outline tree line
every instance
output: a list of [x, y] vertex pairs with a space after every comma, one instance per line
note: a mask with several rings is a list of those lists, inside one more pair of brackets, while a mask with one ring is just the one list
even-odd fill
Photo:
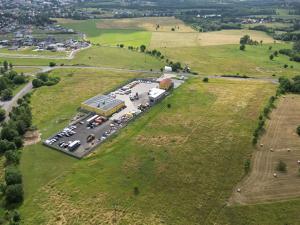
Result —
[[3, 204], [7, 209], [5, 218], [0, 219], [3, 222], [8, 221], [12, 224], [17, 224], [20, 220], [20, 216], [17, 210], [14, 210], [22, 203], [24, 196], [22, 175], [18, 167], [20, 161], [21, 149], [23, 145], [23, 141], [22, 138], [26, 131], [32, 129], [32, 117], [30, 105], [30, 94], [27, 94], [22, 98], [18, 100], [18, 106], [13, 108], [11, 113], [9, 114], [10, 120], [4, 123], [1, 130], [0, 135], [0, 154], [4, 154], [5, 160], [4, 164], [5, 166], [5, 171], [4, 182], [0, 184], [0, 193], [3, 197]]

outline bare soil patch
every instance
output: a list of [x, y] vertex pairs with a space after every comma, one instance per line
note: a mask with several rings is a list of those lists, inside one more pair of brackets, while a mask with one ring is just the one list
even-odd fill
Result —
[[37, 130], [35, 131], [27, 131], [24, 136], [24, 146], [32, 145], [37, 143], [40, 142], [41, 138], [41, 133]]
[[[296, 128], [300, 123], [300, 95], [287, 95], [280, 99], [277, 108], [272, 111], [271, 120], [267, 122], [266, 132], [260, 140], [259, 145], [263, 143], [263, 146], [258, 146], [256, 151], [253, 156], [251, 163], [252, 163], [252, 169], [250, 173], [235, 189], [232, 196], [229, 201], [229, 204], [252, 204], [273, 201], [285, 200], [292, 198], [300, 197], [300, 181], [299, 170], [300, 166], [297, 162], [300, 158], [300, 138], [296, 133]], [[276, 171], [276, 167], [280, 159], [287, 164], [287, 172], [284, 173]], [[273, 177], [275, 172], [278, 177]], [[239, 187], [241, 192], [236, 192]]]

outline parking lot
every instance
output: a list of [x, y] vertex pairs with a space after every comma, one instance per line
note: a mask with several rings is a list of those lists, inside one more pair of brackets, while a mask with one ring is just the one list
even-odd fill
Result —
[[[159, 88], [159, 82], [148, 79], [135, 80], [108, 94], [109, 97], [123, 101], [126, 107], [116, 111], [115, 113], [108, 117], [102, 116], [94, 112], [87, 112], [62, 130], [58, 132], [51, 137], [44, 141], [45, 145], [80, 159], [90, 153], [93, 149], [104, 141], [110, 136], [115, 133], [123, 127], [127, 125], [129, 121], [139, 114], [151, 107], [155, 102], [151, 101], [149, 94], [151, 90]], [[167, 91], [163, 94], [157, 98], [162, 98], [167, 95]]]

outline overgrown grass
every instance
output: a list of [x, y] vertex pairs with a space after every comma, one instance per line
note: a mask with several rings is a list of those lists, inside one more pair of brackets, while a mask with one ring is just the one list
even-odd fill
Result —
[[[213, 75], [233, 74], [246, 75], [256, 77], [272, 77], [274, 73], [276, 78], [283, 76], [287, 76], [291, 77], [299, 74], [300, 68], [300, 63], [289, 61], [289, 57], [280, 54], [272, 60], [269, 59], [270, 54], [277, 50], [285, 48], [291, 48], [291, 45], [287, 44], [263, 44], [263, 46], [246, 46], [246, 51], [240, 51], [238, 45], [231, 45], [199, 47], [179, 48], [170, 48], [162, 49], [162, 52], [169, 58], [173, 60], [178, 60], [187, 64], [191, 67], [192, 70], [204, 75], [208, 74]], [[286, 63], [289, 67], [285, 69], [284, 66]], [[272, 50], [269, 50], [269, 46], [272, 46]]]
[[[52, 162], [45, 164], [39, 157], [39, 152], [45, 153], [50, 150], [35, 146], [25, 149], [22, 164], [27, 196], [22, 212], [26, 224], [52, 224], [65, 219], [69, 224], [96, 223], [101, 219], [101, 223], [106, 224], [115, 221], [121, 224], [137, 223], [142, 224], [194, 224], [200, 221], [204, 224], [217, 220], [218, 212], [222, 209], [234, 186], [243, 175], [243, 163], [252, 151], [251, 138], [257, 116], [270, 95], [274, 92], [276, 86], [264, 82], [221, 80], [210, 79], [208, 83], [204, 83], [199, 79], [192, 79], [177, 90], [173, 94], [125, 129], [116, 137], [100, 147], [97, 153], [86, 159], [70, 164], [66, 163], [66, 168], [60, 170], [61, 176], [50, 168], [51, 179], [48, 177], [32, 190], [30, 184], [34, 176], [38, 181], [48, 168], [61, 166], [64, 156], [57, 153]], [[67, 82], [63, 79], [56, 87], [64, 84], [65, 88], [60, 92], [42, 89], [33, 95], [33, 109], [35, 121], [45, 134], [53, 130], [52, 125], [66, 109], [59, 106], [62, 102], [67, 103], [66, 108], [75, 109], [77, 100], [70, 103], [69, 96], [62, 100], [61, 96], [66, 96], [65, 91], [73, 88], [83, 93], [78, 87], [78, 83]], [[59, 105], [45, 114], [41, 108], [37, 113], [37, 108], [43, 101], [45, 109], [49, 107], [50, 96], [54, 96]], [[37, 168], [44, 173], [32, 173], [31, 167]], [[55, 129], [61, 126], [56, 124]]]

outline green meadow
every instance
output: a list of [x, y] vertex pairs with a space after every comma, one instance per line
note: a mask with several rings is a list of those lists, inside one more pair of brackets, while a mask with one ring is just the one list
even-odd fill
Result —
[[[108, 224], [114, 221], [120, 224], [195, 224], [202, 220], [204, 224], [220, 220], [219, 215], [234, 186], [243, 177], [243, 163], [253, 150], [250, 137], [254, 129], [258, 115], [269, 97], [275, 90], [275, 85], [266, 82], [223, 80], [212, 80], [208, 83], [203, 83], [198, 77], [190, 80], [143, 116], [122, 130], [119, 135], [109, 140], [88, 158], [78, 161], [38, 144], [24, 148], [21, 167], [25, 183], [25, 201], [21, 208], [25, 224], [57, 224], [62, 222], [68, 224]], [[63, 80], [56, 86], [39, 89], [33, 94], [32, 103], [34, 120], [44, 137], [63, 127], [71, 117], [82, 100], [95, 94], [104, 91], [129, 77], [124, 74], [93, 74], [78, 73], [70, 70], [63, 70]], [[77, 95], [69, 95], [73, 89], [77, 90]], [[83, 91], [92, 86], [92, 90]], [[222, 142], [222, 151], [219, 150]], [[262, 98], [257, 98], [258, 93]], [[94, 85], [90, 86], [91, 81]]]
[[[103, 29], [97, 28], [97, 23], [101, 23], [101, 20], [83, 20], [85, 21], [80, 21], [62, 22], [63, 27], [64, 26], [86, 34], [88, 40], [95, 44], [99, 44], [105, 46], [116, 46], [119, 44], [123, 44], [126, 46], [133, 46], [137, 47], [143, 44], [145, 45], [149, 45], [151, 37], [151, 32], [146, 31], [141, 29]], [[63, 21], [69, 21], [68, 19]], [[61, 21], [63, 20], [58, 20]]]

